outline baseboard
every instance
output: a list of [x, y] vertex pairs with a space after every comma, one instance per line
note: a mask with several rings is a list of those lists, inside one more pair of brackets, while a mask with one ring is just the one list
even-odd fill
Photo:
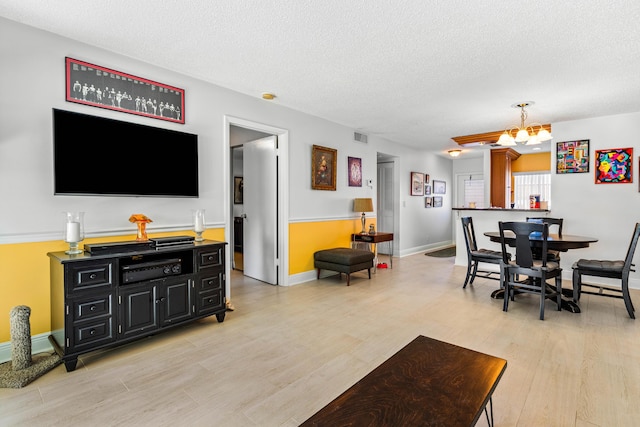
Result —
[[[45, 352], [52, 352], [53, 348], [50, 343], [48, 339], [50, 332], [37, 335], [31, 337], [32, 343], [32, 354], [37, 354]], [[0, 343], [0, 364], [11, 360], [11, 341], [8, 342]]]

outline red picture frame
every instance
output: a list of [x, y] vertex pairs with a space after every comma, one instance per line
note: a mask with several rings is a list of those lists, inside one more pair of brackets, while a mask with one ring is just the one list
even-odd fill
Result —
[[75, 59], [66, 57], [65, 61], [66, 89], [66, 101], [101, 108], [183, 124], [185, 123], [185, 91], [179, 88]]

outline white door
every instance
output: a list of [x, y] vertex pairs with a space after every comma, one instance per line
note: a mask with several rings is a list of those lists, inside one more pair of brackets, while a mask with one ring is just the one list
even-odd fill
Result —
[[[378, 183], [377, 202], [377, 230], [384, 232], [393, 232], [394, 220], [394, 201], [393, 186], [394, 162], [385, 162], [377, 164], [377, 179]], [[380, 253], [388, 254], [389, 250], [387, 244], [382, 244], [377, 248]]]
[[244, 275], [270, 284], [277, 285], [277, 256], [278, 252], [277, 229], [277, 197], [278, 191], [277, 172], [276, 135], [243, 144], [243, 191], [244, 225], [243, 248]]

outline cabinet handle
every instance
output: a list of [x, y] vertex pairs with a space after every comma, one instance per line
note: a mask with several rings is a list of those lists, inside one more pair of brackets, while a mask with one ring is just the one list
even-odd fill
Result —
[[94, 311], [96, 310], [96, 306], [95, 305], [91, 305], [90, 307], [90, 311]]
[[94, 273], [91, 273], [89, 277], [91, 279], [96, 279], [97, 277], [98, 276]]
[[211, 255], [209, 257], [208, 255], [208, 260], [211, 261], [215, 258]]
[[89, 335], [95, 335], [96, 332], [95, 329], [91, 329], [89, 333], [91, 334]]
[[211, 299], [210, 297], [208, 300], [209, 303], [212, 303], [213, 301], [212, 297]]

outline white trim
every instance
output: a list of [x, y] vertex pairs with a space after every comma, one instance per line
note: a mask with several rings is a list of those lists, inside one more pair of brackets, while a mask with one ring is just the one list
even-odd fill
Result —
[[[351, 220], [357, 220], [359, 221], [361, 217], [360, 214], [355, 214], [355, 216], [343, 217], [326, 217], [304, 218], [290, 219], [288, 223], [301, 223], [322, 222], [332, 221]], [[377, 218], [375, 215], [367, 215], [367, 220]]]
[[[53, 348], [48, 339], [50, 332], [39, 334], [31, 337], [32, 343], [32, 354], [37, 354], [47, 352], [52, 352]], [[8, 342], [0, 343], [0, 364], [11, 360], [11, 341]]]

